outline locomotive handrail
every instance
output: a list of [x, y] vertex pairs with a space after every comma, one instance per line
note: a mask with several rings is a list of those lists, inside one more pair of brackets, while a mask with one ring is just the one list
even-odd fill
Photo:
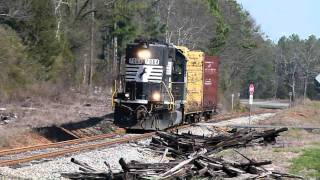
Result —
[[114, 84], [114, 90], [112, 94], [112, 109], [114, 109], [115, 105], [115, 96], [117, 92], [116, 81], [115, 79]]
[[[174, 97], [167, 87], [163, 81], [160, 82], [164, 85], [164, 86], [166, 90], [169, 95], [170, 99], [172, 102], [172, 106], [171, 110], [174, 110], [175, 103], [174, 102]], [[169, 105], [170, 107], [170, 104]]]

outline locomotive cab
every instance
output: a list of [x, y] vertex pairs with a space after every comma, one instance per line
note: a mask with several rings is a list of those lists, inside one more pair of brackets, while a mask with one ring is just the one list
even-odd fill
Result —
[[171, 45], [155, 42], [137, 41], [127, 45], [124, 68], [125, 72], [121, 89], [114, 98], [114, 117], [116, 125], [129, 129], [134, 129], [157, 130], [165, 129], [173, 125], [180, 124], [183, 120], [183, 112], [185, 96], [186, 63], [187, 59], [178, 49]]

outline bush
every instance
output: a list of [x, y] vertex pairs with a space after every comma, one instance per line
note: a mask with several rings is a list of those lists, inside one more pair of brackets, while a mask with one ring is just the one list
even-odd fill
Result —
[[20, 89], [25, 87], [30, 76], [27, 72], [26, 56], [25, 49], [18, 35], [10, 28], [4, 25], [0, 25], [0, 97], [4, 98], [10, 96], [16, 89]]

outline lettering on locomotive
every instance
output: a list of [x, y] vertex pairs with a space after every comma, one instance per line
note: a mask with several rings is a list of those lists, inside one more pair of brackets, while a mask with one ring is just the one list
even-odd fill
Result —
[[160, 60], [158, 59], [147, 59], [133, 58], [129, 58], [129, 64], [138, 64], [143, 65], [141, 64], [150, 65], [158, 65], [160, 64]]

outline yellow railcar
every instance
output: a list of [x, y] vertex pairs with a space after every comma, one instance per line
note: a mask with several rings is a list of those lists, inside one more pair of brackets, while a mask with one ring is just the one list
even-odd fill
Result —
[[186, 71], [187, 85], [186, 89], [187, 89], [186, 95], [185, 112], [187, 114], [200, 112], [202, 111], [203, 97], [203, 66], [204, 58], [205, 56], [203, 52], [199, 51], [190, 51], [188, 48], [184, 47], [177, 46], [177, 48], [181, 50], [186, 57], [187, 59]]

